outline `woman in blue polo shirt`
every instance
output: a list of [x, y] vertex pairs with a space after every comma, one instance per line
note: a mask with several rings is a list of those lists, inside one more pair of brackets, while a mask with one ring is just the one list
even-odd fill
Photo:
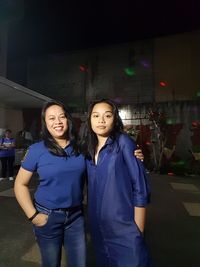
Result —
[[[67, 256], [68, 266], [73, 267], [84, 267], [86, 259], [85, 254], [85, 235], [82, 208], [84, 177], [86, 167], [84, 158], [78, 151], [76, 136], [72, 123], [71, 117], [63, 104], [53, 101], [48, 103], [43, 107], [42, 114], [42, 137], [43, 141], [31, 145], [23, 161], [20, 169], [17, 175], [14, 188], [17, 200], [28, 218], [33, 224], [34, 231], [41, 255], [43, 267], [60, 267], [62, 246], [64, 246]], [[39, 184], [34, 195], [34, 201], [32, 201], [28, 186], [30, 180], [35, 170], [39, 175]]]

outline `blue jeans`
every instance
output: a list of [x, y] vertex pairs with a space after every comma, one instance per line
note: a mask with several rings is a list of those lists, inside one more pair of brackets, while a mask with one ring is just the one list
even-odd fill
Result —
[[59, 210], [51, 210], [44, 207], [40, 205], [35, 203], [36, 208], [39, 212], [44, 213], [48, 215], [48, 220], [45, 225], [40, 227], [33, 225], [33, 227], [37, 242], [38, 243], [42, 259], [42, 267], [60, 267], [61, 263], [61, 258], [62, 246], [64, 246], [67, 262], [68, 267], [86, 267], [86, 256], [85, 233], [84, 222], [83, 215], [81, 210], [75, 212], [71, 214], [67, 211]]

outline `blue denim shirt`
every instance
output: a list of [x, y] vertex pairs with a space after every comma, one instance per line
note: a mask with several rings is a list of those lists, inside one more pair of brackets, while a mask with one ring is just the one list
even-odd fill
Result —
[[[136, 148], [135, 142], [126, 134], [119, 134], [115, 140], [108, 138], [106, 143], [99, 153], [97, 164], [90, 160], [87, 161], [88, 179], [88, 200], [89, 222], [92, 236], [99, 264], [99, 266], [103, 266], [102, 257], [98, 258], [98, 254], [104, 251], [106, 256], [113, 260], [121, 264], [112, 266], [136, 266], [145, 267], [150, 266], [148, 253], [144, 244], [143, 236], [134, 220], [134, 207], [145, 207], [149, 202], [150, 191], [147, 174], [142, 162], [133, 155]], [[128, 260], [129, 265], [125, 265]], [[123, 256], [116, 256], [121, 254]]]

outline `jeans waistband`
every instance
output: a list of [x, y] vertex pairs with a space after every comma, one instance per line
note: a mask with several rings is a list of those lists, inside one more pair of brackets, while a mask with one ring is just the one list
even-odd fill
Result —
[[82, 205], [74, 206], [75, 207], [62, 208], [50, 209], [46, 207], [45, 207], [37, 202], [37, 201], [34, 200], [34, 203], [41, 208], [48, 211], [54, 211], [69, 212], [71, 214], [72, 214], [78, 211], [82, 211], [83, 210], [83, 206]]
[[80, 210], [82, 210], [83, 207], [81, 206], [83, 205], [79, 205], [79, 206], [70, 207], [66, 208], [62, 208], [52, 209], [55, 211], [66, 211], [72, 213], [74, 213]]

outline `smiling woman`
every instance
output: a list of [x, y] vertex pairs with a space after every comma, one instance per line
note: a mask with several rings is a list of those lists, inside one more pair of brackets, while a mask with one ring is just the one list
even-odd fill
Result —
[[[75, 267], [85, 267], [86, 256], [85, 255], [85, 236], [82, 208], [84, 177], [86, 167], [84, 157], [80, 154], [78, 150], [76, 133], [74, 130], [73, 122], [70, 114], [62, 103], [52, 101], [45, 104], [42, 111], [42, 141], [31, 145], [23, 161], [20, 169], [17, 175], [14, 188], [17, 200], [28, 218], [32, 223], [37, 242], [41, 253], [43, 267], [60, 267], [62, 244], [66, 252], [68, 265]], [[39, 184], [34, 195], [34, 200], [32, 200], [28, 186], [30, 180], [34, 172], [39, 173]]]
[[67, 135], [66, 135], [68, 127], [67, 120], [66, 116], [61, 106], [53, 105], [46, 110], [45, 119], [46, 126], [48, 131], [51, 135], [57, 142], [60, 146], [64, 148], [69, 142], [66, 138], [67, 138]]

